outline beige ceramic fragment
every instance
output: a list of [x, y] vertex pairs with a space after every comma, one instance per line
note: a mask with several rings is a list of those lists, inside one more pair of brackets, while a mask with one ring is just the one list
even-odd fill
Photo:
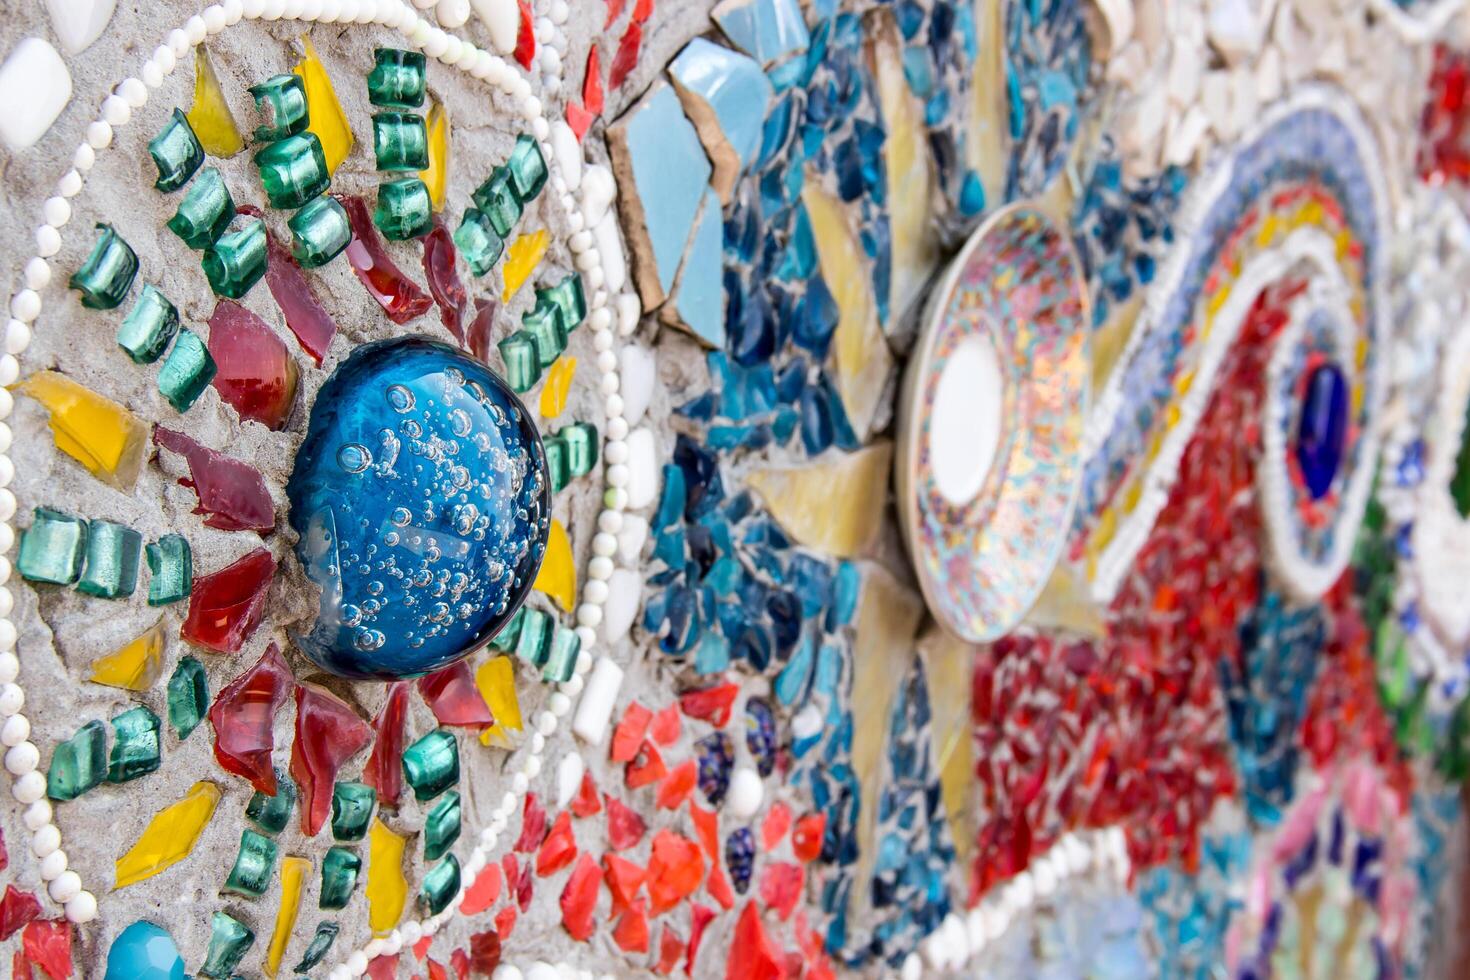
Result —
[[1002, 200], [1005, 192], [1007, 151], [1007, 113], [1004, 62], [1004, 28], [1002, 0], [974, 0], [978, 55], [972, 73], [969, 131], [965, 140], [965, 149], [968, 165], [980, 176], [988, 201]]
[[761, 495], [776, 521], [799, 543], [837, 557], [849, 558], [864, 553], [882, 524], [892, 458], [892, 442], [884, 440], [849, 454], [843, 454], [797, 468], [757, 471], [749, 477], [749, 486]]
[[971, 712], [972, 675], [979, 648], [954, 637], [934, 624], [919, 640], [919, 650], [924, 662], [930, 699], [934, 761], [940, 776], [941, 792], [959, 862], [962, 866], [968, 864], [978, 832], [976, 804], [972, 797], [975, 784], [975, 751]]

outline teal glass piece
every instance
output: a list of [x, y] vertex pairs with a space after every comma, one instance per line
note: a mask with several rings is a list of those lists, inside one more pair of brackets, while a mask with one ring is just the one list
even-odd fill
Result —
[[535, 347], [539, 368], [543, 370], [551, 366], [566, 348], [568, 338], [559, 307], [543, 293], [538, 295], [536, 306], [522, 316], [522, 329], [531, 339]]
[[145, 284], [137, 300], [119, 328], [116, 341], [135, 363], [144, 364], [155, 362], [167, 349], [179, 327], [179, 316], [176, 308], [153, 284]]
[[425, 820], [424, 831], [424, 857], [426, 861], [436, 861], [443, 856], [460, 836], [462, 824], [462, 811], [460, 794], [450, 790], [439, 800], [430, 811]]
[[585, 296], [580, 274], [572, 273], [552, 287], [538, 291], [538, 298], [543, 296], [555, 305], [562, 315], [565, 331], [569, 334], [583, 323], [587, 313]]
[[522, 394], [530, 390], [541, 377], [542, 370], [534, 341], [525, 330], [519, 330], [500, 341], [497, 346], [505, 366], [505, 381], [517, 394]]
[[178, 534], [170, 534], [146, 545], [146, 558], [150, 573], [148, 604], [155, 606], [166, 605], [186, 598], [192, 590], [192, 555], [188, 541]]
[[404, 240], [420, 237], [432, 230], [432, 205], [428, 189], [423, 180], [417, 177], [406, 177], [379, 184], [377, 203], [373, 217], [374, 223], [386, 238], [393, 240]]
[[236, 232], [224, 234], [204, 253], [202, 265], [212, 289], [218, 294], [233, 299], [240, 299], [263, 277], [267, 269], [268, 253], [268, 240], [263, 220], [254, 219]]
[[524, 604], [491, 640], [491, 645], [496, 649], [506, 652], [514, 650], [516, 646], [526, 611]]
[[168, 220], [167, 225], [187, 245], [195, 250], [209, 248], [224, 234], [237, 212], [225, 181], [217, 168], [207, 167], [202, 170], [181, 201], [175, 214]]
[[558, 434], [567, 446], [570, 477], [575, 478], [587, 475], [596, 464], [598, 457], [598, 434], [594, 425], [584, 422], [579, 422], [561, 429]]
[[88, 524], [85, 570], [77, 585], [79, 591], [97, 597], [113, 599], [131, 596], [136, 589], [142, 546], [141, 534], [120, 524], [95, 519]]
[[186, 739], [204, 718], [209, 703], [207, 675], [201, 662], [193, 656], [186, 655], [180, 659], [167, 685], [167, 709], [169, 722], [180, 741]]
[[570, 480], [571, 476], [568, 446], [559, 433], [542, 439], [547, 461], [547, 467], [553, 494], [560, 492]]
[[159, 134], [149, 142], [148, 149], [160, 173], [154, 187], [163, 192], [172, 192], [186, 184], [204, 162], [204, 151], [184, 113], [175, 107], [169, 119]]
[[262, 183], [272, 207], [283, 209], [295, 209], [324, 192], [329, 185], [330, 177], [321, 143], [315, 134], [308, 130], [272, 143], [256, 153], [253, 160], [259, 171]]
[[460, 771], [457, 742], [453, 734], [443, 729], [436, 729], [423, 736], [406, 749], [401, 757], [405, 778], [420, 802], [431, 800], [454, 785], [458, 780]]
[[58, 744], [54, 750], [47, 774], [47, 793], [52, 800], [70, 801], [101, 783], [107, 775], [106, 727], [101, 721], [93, 720], [80, 727], [72, 737]]
[[22, 533], [15, 567], [22, 577], [30, 581], [62, 585], [71, 585], [77, 582], [82, 573], [86, 556], [87, 538], [87, 523], [79, 519], [47, 508], [37, 507], [34, 512], [32, 525]]
[[511, 177], [507, 167], [498, 167], [492, 174], [472, 195], [476, 208], [487, 216], [493, 229], [503, 239], [507, 239], [522, 214], [522, 205], [515, 193]]
[[108, 224], [100, 223], [96, 225], [98, 238], [85, 262], [70, 278], [69, 287], [80, 291], [82, 306], [92, 309], [111, 309], [120, 305], [130, 289], [138, 270], [138, 260], [133, 250]]
[[562, 683], [571, 679], [577, 662], [581, 642], [574, 630], [559, 626], [555, 630], [549, 654], [543, 668], [543, 680], [553, 683]]
[[522, 206], [535, 198], [545, 186], [549, 175], [547, 165], [538, 141], [531, 134], [521, 134], [518, 139], [505, 168], [510, 178], [511, 186]]
[[454, 897], [458, 894], [461, 882], [461, 870], [458, 861], [453, 855], [449, 855], [425, 874], [420, 892], [420, 898], [430, 915], [436, 915], [443, 911]]
[[372, 814], [376, 794], [373, 788], [362, 783], [342, 781], [335, 784], [331, 812], [331, 826], [334, 839], [342, 841], [358, 841], [365, 837]]
[[148, 707], [139, 705], [114, 717], [111, 721], [114, 738], [107, 773], [107, 781], [114, 783], [126, 782], [156, 771], [161, 763], [160, 719]]
[[379, 171], [419, 171], [427, 169], [429, 164], [427, 129], [423, 118], [415, 113], [403, 112], [381, 112], [372, 117], [376, 166]]
[[543, 667], [547, 661], [554, 624], [551, 616], [544, 612], [532, 609], [527, 611], [517, 643], [516, 654], [521, 660], [534, 667]]
[[269, 796], [258, 790], [253, 795], [247, 806], [246, 817], [263, 832], [274, 835], [283, 830], [288, 822], [297, 798], [297, 788], [288, 774], [277, 768], [274, 772], [277, 790], [275, 796]]
[[306, 974], [321, 963], [333, 945], [340, 931], [340, 926], [334, 922], [320, 922], [302, 958], [293, 969], [296, 974]]
[[287, 222], [292, 235], [292, 255], [303, 268], [315, 268], [324, 265], [343, 251], [351, 241], [351, 227], [345, 208], [334, 198], [324, 195], [306, 204]]
[[159, 372], [157, 382], [159, 390], [174, 408], [181, 413], [187, 411], [208, 386], [218, 369], [206, 346], [195, 333], [183, 327], [178, 333], [178, 339]]
[[354, 893], [362, 867], [362, 858], [354, 851], [346, 847], [332, 846], [323, 858], [319, 906], [322, 910], [335, 910], [345, 908]]
[[265, 117], [265, 123], [255, 129], [255, 139], [262, 141], [276, 141], [304, 132], [309, 124], [309, 110], [303, 78], [293, 73], [281, 73], [249, 88], [256, 105]]
[[460, 224], [452, 236], [457, 249], [464, 258], [475, 276], [482, 276], [488, 273], [504, 252], [504, 239], [492, 226], [488, 217], [478, 209], [469, 208], [465, 212]]
[[377, 48], [374, 52], [375, 63], [367, 79], [370, 102], [376, 106], [391, 108], [411, 109], [421, 107], [425, 99], [426, 57], [422, 52], [391, 48]]
[[278, 848], [272, 839], [246, 828], [242, 831], [239, 849], [235, 862], [222, 891], [250, 897], [259, 897], [269, 887], [276, 859]]
[[224, 911], [215, 911], [212, 918], [211, 939], [204, 964], [200, 968], [200, 976], [216, 980], [228, 980], [255, 941], [255, 934], [251, 929]]

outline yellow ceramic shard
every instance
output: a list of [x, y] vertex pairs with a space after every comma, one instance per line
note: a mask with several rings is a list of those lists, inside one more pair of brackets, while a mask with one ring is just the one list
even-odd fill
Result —
[[400, 920], [406, 903], [408, 884], [402, 869], [406, 838], [395, 833], [375, 817], [370, 832], [369, 866], [366, 892], [369, 904], [369, 924], [374, 936], [382, 936], [392, 931]]
[[442, 103], [435, 102], [426, 116], [429, 168], [418, 173], [420, 178], [429, 190], [433, 211], [441, 211], [446, 201], [450, 146], [449, 141], [450, 128], [447, 110]]
[[520, 235], [507, 249], [503, 270], [504, 287], [503, 300], [508, 303], [529, 278], [546, 252], [549, 242], [549, 234], [544, 228], [537, 231]]
[[306, 857], [288, 856], [283, 860], [281, 868], [281, 900], [264, 967], [265, 974], [270, 977], [276, 976], [295, 927], [305, 883], [311, 872], [312, 864]]
[[532, 588], [544, 593], [563, 609], [570, 612], [574, 606], [576, 594], [576, 569], [567, 532], [559, 520], [552, 519], [544, 560]]
[[567, 399], [577, 363], [576, 357], [564, 356], [556, 361], [548, 371], [542, 390], [539, 406], [540, 414], [544, 419], [551, 420], [560, 415], [566, 406]]
[[[799, 468], [762, 470], [750, 475], [749, 486], [759, 494], [780, 526], [802, 545], [816, 548], [838, 557], [853, 557], [867, 549], [882, 521], [892, 457], [892, 442], [880, 441], [859, 451]], [[844, 492], [833, 494], [834, 487], [844, 488]]]
[[477, 669], [475, 677], [477, 686], [495, 721], [494, 725], [482, 732], [480, 738], [483, 745], [505, 748], [514, 748], [514, 743], [509, 732], [523, 730], [523, 723], [515, 687], [514, 668], [511, 658], [507, 656], [497, 656], [488, 660]]
[[93, 661], [91, 680], [96, 683], [139, 692], [149, 690], [161, 673], [164, 632], [161, 620], [151, 628], [115, 652]]
[[309, 38], [303, 36], [304, 57], [292, 70], [303, 79], [309, 111], [309, 130], [317, 136], [321, 144], [329, 172], [334, 172], [351, 150], [354, 139], [345, 114], [332, 83]]
[[208, 781], [200, 781], [195, 783], [181, 800], [159, 811], [130, 850], [116, 861], [114, 891], [151, 877], [189, 856], [212, 817], [221, 796], [218, 786]]
[[196, 48], [196, 78], [193, 104], [186, 117], [205, 152], [211, 156], [229, 158], [244, 149], [243, 137], [230, 110], [217, 76], [204, 47]]
[[149, 436], [148, 426], [125, 407], [53, 371], [39, 371], [17, 386], [19, 390], [38, 401], [50, 414], [50, 426], [57, 447], [78, 461], [99, 479], [120, 490], [129, 491], [133, 487], [147, 452]]

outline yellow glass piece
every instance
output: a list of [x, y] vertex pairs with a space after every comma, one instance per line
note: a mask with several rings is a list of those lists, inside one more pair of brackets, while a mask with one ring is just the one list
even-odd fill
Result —
[[1130, 514], [1136, 509], [1141, 499], [1144, 482], [1140, 479], [1135, 479], [1129, 486], [1123, 496], [1123, 510]]
[[243, 137], [226, 101], [223, 90], [205, 48], [201, 46], [196, 48], [195, 63], [196, 76], [193, 104], [186, 117], [205, 152], [211, 156], [227, 158], [239, 153], [244, 147]]
[[940, 772], [940, 786], [957, 854], [963, 864], [971, 855], [978, 836], [980, 811], [972, 799], [976, 785], [974, 750], [975, 744], [971, 716], [972, 673], [979, 650], [934, 625], [920, 638], [919, 647], [924, 663], [931, 704], [931, 729], [935, 768]]
[[1089, 539], [1088, 546], [1090, 552], [1095, 555], [1099, 554], [1108, 547], [1116, 533], [1118, 516], [1116, 509], [1109, 507], [1100, 514], [1096, 525]]
[[322, 146], [329, 173], [334, 172], [348, 155], [354, 143], [354, 138], [343, 109], [330, 79], [309, 38], [303, 35], [304, 57], [292, 70], [303, 79], [309, 111], [309, 130], [317, 136]]
[[99, 658], [93, 662], [91, 680], [96, 683], [139, 692], [149, 690], [161, 673], [164, 631], [161, 620], [142, 634], [115, 652]]
[[368, 881], [366, 890], [369, 907], [369, 925], [375, 936], [382, 936], [392, 931], [401, 919], [408, 893], [408, 884], [402, 869], [406, 838], [395, 833], [375, 817], [370, 832]]
[[271, 978], [277, 975], [288, 944], [292, 936], [300, 907], [300, 902], [305, 885], [312, 869], [312, 862], [305, 857], [289, 856], [282, 861], [280, 876], [281, 880], [281, 900], [264, 967], [265, 974]]
[[212, 817], [221, 796], [219, 786], [207, 781], [199, 781], [194, 784], [182, 799], [158, 812], [131, 849], [116, 861], [114, 891], [151, 877], [189, 856]]
[[560, 415], [566, 406], [567, 399], [577, 363], [576, 357], [564, 356], [556, 361], [548, 371], [541, 393], [539, 406], [540, 414], [544, 419], [551, 420]]
[[447, 109], [441, 102], [434, 102], [426, 117], [429, 165], [428, 169], [419, 172], [419, 176], [428, 188], [433, 211], [442, 211], [446, 200], [450, 145], [449, 140], [450, 129]]
[[[865, 550], [881, 525], [892, 458], [892, 442], [880, 441], [859, 451], [799, 468], [758, 471], [750, 476], [748, 485], [760, 495], [781, 527], [800, 543], [838, 557], [854, 557]], [[833, 493], [835, 487], [844, 488], [842, 493]]]
[[503, 293], [503, 300], [508, 303], [530, 277], [546, 252], [549, 242], [549, 234], [544, 228], [537, 231], [520, 235], [507, 249], [503, 269], [504, 288]]
[[477, 669], [475, 677], [477, 688], [488, 706], [495, 721], [494, 725], [482, 732], [480, 738], [482, 745], [513, 749], [514, 744], [510, 731], [523, 731], [523, 722], [515, 686], [514, 667], [510, 656], [497, 656], [488, 660]]
[[39, 371], [17, 386], [19, 390], [38, 401], [50, 414], [50, 426], [57, 447], [78, 461], [100, 480], [124, 492], [132, 489], [146, 456], [149, 437], [149, 427], [125, 407], [54, 371]]
[[1207, 315], [1212, 319], [1218, 314], [1228, 300], [1231, 292], [1229, 284], [1224, 284], [1219, 287], [1213, 295], [1208, 298], [1206, 305]]
[[553, 517], [544, 558], [533, 588], [544, 593], [563, 609], [569, 612], [573, 609], [576, 597], [576, 569], [568, 534], [560, 521]]

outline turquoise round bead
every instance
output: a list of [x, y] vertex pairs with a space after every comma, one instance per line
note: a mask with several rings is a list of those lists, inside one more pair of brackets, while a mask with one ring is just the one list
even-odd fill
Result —
[[170, 933], [160, 927], [145, 921], [137, 921], [123, 930], [114, 941], [108, 953], [105, 980], [185, 980], [184, 962]]

